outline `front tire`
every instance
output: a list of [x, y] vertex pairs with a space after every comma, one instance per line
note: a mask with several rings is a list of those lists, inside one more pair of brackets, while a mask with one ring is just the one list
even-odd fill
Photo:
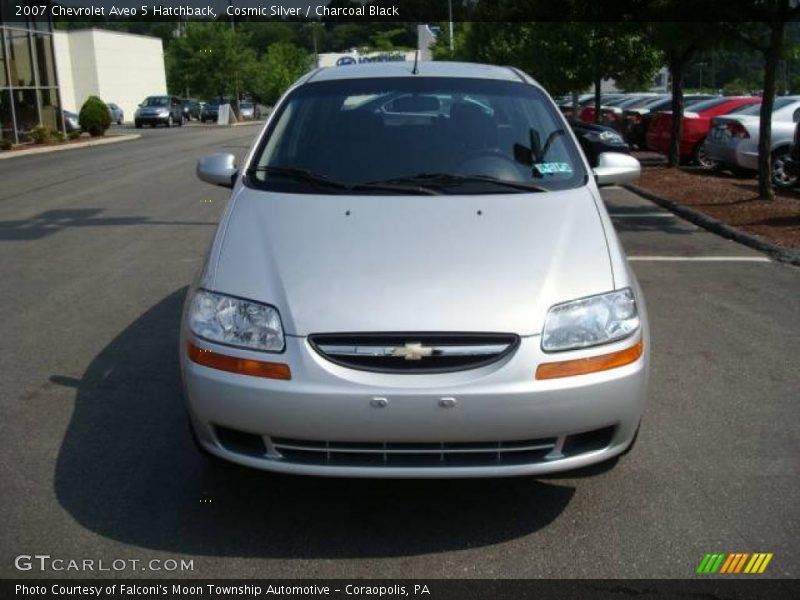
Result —
[[173, 127], [174, 123], [172, 115], [170, 115], [167, 120], [166, 125], [167, 128], [169, 128]]

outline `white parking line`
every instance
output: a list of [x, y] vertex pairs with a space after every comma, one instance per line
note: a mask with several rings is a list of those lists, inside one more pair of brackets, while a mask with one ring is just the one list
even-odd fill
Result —
[[675, 214], [663, 212], [650, 212], [648, 213], [609, 213], [612, 218], [677, 218]]
[[772, 261], [767, 257], [763, 256], [700, 256], [696, 257], [682, 256], [629, 256], [628, 261], [638, 261], [642, 262], [646, 261], [659, 262], [748, 262], [767, 263]]

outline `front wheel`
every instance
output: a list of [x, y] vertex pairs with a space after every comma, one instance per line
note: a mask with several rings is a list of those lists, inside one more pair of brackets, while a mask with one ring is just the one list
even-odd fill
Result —
[[781, 189], [786, 189], [794, 187], [797, 184], [798, 178], [793, 172], [789, 165], [790, 155], [790, 150], [787, 148], [774, 152], [772, 156], [772, 181], [775, 186]]
[[174, 123], [172, 115], [170, 115], [167, 120], [166, 125], [167, 128], [169, 128], [173, 127]]

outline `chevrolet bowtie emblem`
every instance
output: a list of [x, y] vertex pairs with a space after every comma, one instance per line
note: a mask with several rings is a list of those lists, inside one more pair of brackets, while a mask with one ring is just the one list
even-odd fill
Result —
[[404, 358], [406, 360], [419, 360], [425, 357], [431, 356], [433, 352], [433, 348], [427, 347], [423, 347], [421, 343], [407, 343], [403, 346], [395, 347], [392, 351], [392, 356]]

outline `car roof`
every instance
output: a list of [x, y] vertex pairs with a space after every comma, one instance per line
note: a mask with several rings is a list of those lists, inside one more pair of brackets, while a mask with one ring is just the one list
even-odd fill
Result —
[[529, 83], [520, 73], [511, 67], [471, 63], [450, 62], [442, 61], [419, 61], [416, 75], [412, 73], [413, 61], [392, 61], [377, 63], [365, 63], [332, 67], [322, 68], [310, 73], [304, 83], [323, 81], [350, 79], [394, 77], [444, 77], [490, 79], [522, 82]]

